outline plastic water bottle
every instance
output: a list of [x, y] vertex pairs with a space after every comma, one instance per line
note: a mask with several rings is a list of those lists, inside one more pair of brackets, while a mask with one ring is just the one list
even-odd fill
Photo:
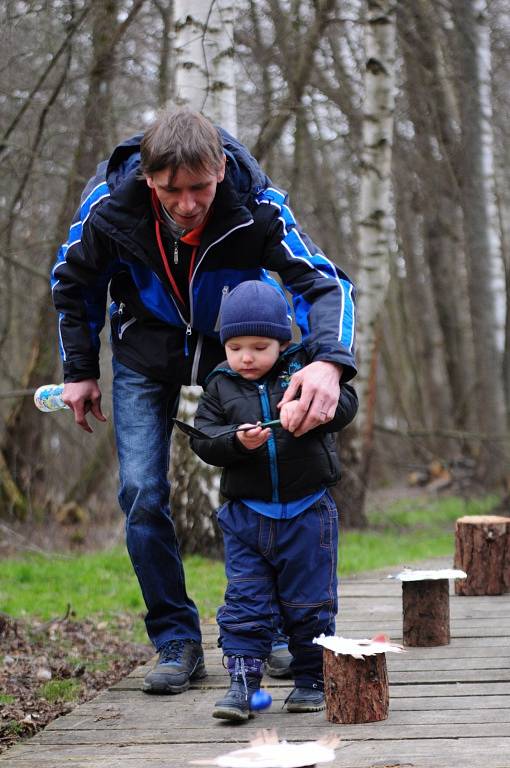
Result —
[[63, 409], [68, 409], [69, 407], [62, 401], [62, 393], [64, 388], [64, 384], [49, 384], [41, 386], [37, 389], [34, 395], [34, 402], [37, 408], [43, 412], [52, 412]]

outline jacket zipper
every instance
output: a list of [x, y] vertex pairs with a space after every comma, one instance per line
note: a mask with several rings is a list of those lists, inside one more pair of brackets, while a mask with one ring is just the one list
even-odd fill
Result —
[[[272, 485], [272, 502], [279, 502], [279, 482], [277, 462], [277, 458], [276, 441], [272, 432], [267, 442], [269, 457], [270, 472]], [[271, 420], [271, 414], [269, 398], [265, 384], [258, 384], [258, 388], [264, 422]]]
[[185, 335], [185, 341], [184, 348], [185, 356], [187, 357], [189, 356], [188, 339], [192, 334], [192, 331], [191, 324], [188, 323], [186, 328]]
[[199, 364], [200, 360], [203, 342], [203, 334], [199, 333], [192, 366], [191, 377], [191, 385], [195, 385], [197, 384]]
[[[190, 317], [189, 322], [184, 321], [181, 313], [178, 309], [179, 314], [185, 323], [186, 327], [185, 348], [185, 356], [189, 357], [188, 338], [192, 334], [193, 318], [194, 314], [193, 309], [193, 281], [199, 267], [210, 249], [238, 229], [246, 227], [254, 223], [253, 217], [249, 222], [246, 222], [233, 228], [212, 243], [206, 248], [199, 261], [195, 266], [189, 284], [189, 295]], [[202, 349], [203, 335], [199, 334], [192, 367], [192, 382], [197, 377], [201, 353]], [[174, 260], [175, 258], [175, 248], [174, 250]], [[175, 300], [174, 303], [177, 308]]]
[[[119, 323], [118, 329], [117, 331], [118, 339], [121, 340], [124, 333], [126, 329], [136, 322], [137, 317], [132, 317], [127, 321], [123, 323]], [[118, 314], [120, 322], [122, 319], [123, 313], [125, 306], [124, 302], [120, 302], [118, 309]]]
[[174, 241], [173, 258], [174, 264], [177, 265], [179, 260], [178, 239], [175, 239]]
[[191, 278], [189, 286], [190, 323], [190, 325], [193, 325], [193, 318], [194, 314], [192, 288], [193, 288], [193, 281], [198, 270], [210, 249], [222, 241], [231, 234], [239, 229], [250, 226], [254, 223], [254, 219], [252, 217], [250, 220], [233, 228], [214, 241], [207, 247], [196, 265]]
[[214, 328], [214, 332], [219, 332], [220, 328], [220, 323], [221, 311], [223, 303], [225, 299], [228, 294], [230, 289], [228, 285], [224, 285], [222, 289], [222, 293], [220, 303], [220, 307], [218, 313], [216, 322]]

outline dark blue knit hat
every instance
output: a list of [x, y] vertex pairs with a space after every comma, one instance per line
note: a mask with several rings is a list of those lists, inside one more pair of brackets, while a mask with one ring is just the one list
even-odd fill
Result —
[[255, 280], [240, 283], [224, 299], [221, 307], [220, 318], [220, 337], [222, 345], [231, 337], [244, 336], [260, 336], [284, 341], [292, 339], [291, 323], [286, 300], [280, 292], [270, 284]]

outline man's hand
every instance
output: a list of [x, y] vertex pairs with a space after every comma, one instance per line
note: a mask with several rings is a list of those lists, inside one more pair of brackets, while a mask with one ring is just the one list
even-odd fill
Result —
[[[340, 394], [340, 387], [339, 383], [342, 371], [342, 366], [326, 361], [317, 361], [311, 363], [295, 373], [291, 378], [290, 383], [282, 399], [278, 405], [283, 428], [289, 431], [298, 437], [312, 429], [333, 419], [337, 407]], [[291, 406], [292, 401], [296, 404]]]
[[101, 392], [96, 379], [90, 379], [79, 382], [65, 383], [62, 398], [65, 404], [71, 408], [74, 414], [76, 424], [80, 426], [84, 431], [91, 433], [94, 432], [87, 422], [86, 415], [89, 411], [98, 421], [106, 422], [106, 419], [101, 410]]
[[[253, 429], [242, 432], [236, 432], [235, 436], [244, 447], [249, 450], [253, 450], [264, 444], [268, 439], [271, 432], [270, 428], [263, 429], [259, 426], [253, 424]], [[251, 426], [249, 424], [242, 424], [241, 427]]]

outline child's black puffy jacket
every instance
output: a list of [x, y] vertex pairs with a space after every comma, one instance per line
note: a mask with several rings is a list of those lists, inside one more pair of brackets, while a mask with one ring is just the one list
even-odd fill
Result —
[[[221, 480], [221, 492], [227, 499], [250, 498], [285, 503], [301, 498], [327, 486], [335, 484], [339, 478], [340, 470], [334, 433], [348, 425], [356, 414], [358, 403], [355, 391], [349, 384], [342, 384], [340, 398], [335, 417], [332, 421], [297, 438], [281, 427], [274, 428], [268, 442], [256, 450], [246, 450], [234, 434], [212, 440], [191, 439], [192, 448], [205, 462], [224, 468]], [[195, 426], [211, 436], [230, 425], [267, 421], [278, 418], [277, 404], [281, 399], [293, 373], [307, 365], [311, 361], [304, 347], [294, 344], [285, 351], [263, 381], [255, 382], [244, 379], [225, 363], [217, 367], [209, 376], [197, 410]]]

